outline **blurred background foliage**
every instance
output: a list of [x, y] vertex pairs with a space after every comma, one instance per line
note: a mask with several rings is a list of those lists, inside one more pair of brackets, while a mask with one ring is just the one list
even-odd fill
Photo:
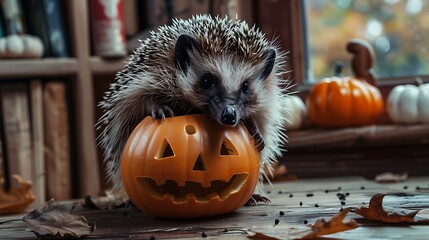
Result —
[[339, 60], [347, 64], [343, 75], [351, 75], [349, 64], [351, 56], [345, 49], [347, 41], [353, 38], [361, 38], [366, 40], [373, 46], [376, 56], [375, 70], [378, 78], [404, 77], [429, 74], [429, 1], [423, 0], [310, 0], [306, 2], [308, 38], [310, 50], [309, 61], [313, 71], [314, 80], [317, 81], [333, 75], [335, 62]]

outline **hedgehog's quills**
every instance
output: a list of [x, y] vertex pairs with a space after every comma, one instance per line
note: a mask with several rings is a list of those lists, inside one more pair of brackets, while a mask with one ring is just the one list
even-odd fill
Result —
[[[256, 147], [260, 150], [261, 168], [261, 183], [266, 174], [266, 169], [271, 169], [271, 165], [281, 155], [283, 145], [286, 140], [284, 133], [283, 100], [285, 96], [284, 88], [288, 84], [280, 78], [284, 71], [284, 56], [275, 43], [267, 40], [262, 32], [255, 27], [250, 28], [245, 22], [241, 21], [203, 15], [194, 17], [188, 20], [174, 20], [172, 25], [160, 27], [157, 32], [151, 32], [151, 36], [144, 40], [131, 56], [124, 69], [116, 75], [117, 82], [112, 84], [100, 105], [104, 112], [98, 123], [99, 127], [104, 125], [104, 129], [99, 138], [99, 144], [104, 150], [108, 176], [117, 187], [121, 185], [120, 170], [120, 157], [128, 137], [137, 124], [146, 116], [150, 115], [156, 118], [162, 118], [193, 113], [205, 113], [221, 124], [235, 126], [241, 122], [245, 124], [255, 140]], [[267, 200], [259, 184], [253, 198], [256, 202]]]

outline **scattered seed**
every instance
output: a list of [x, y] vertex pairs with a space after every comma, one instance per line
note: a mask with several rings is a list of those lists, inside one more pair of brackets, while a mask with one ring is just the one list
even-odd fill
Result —
[[280, 220], [279, 219], [275, 219], [275, 221], [274, 225], [275, 225], [279, 224]]
[[348, 196], [351, 194], [349, 193], [347, 191], [345, 195]]
[[292, 198], [293, 196], [293, 194], [290, 194], [289, 197]]
[[202, 235], [201, 233], [202, 238], [206, 238], [207, 236], [208, 235], [204, 232], [202, 232]]
[[325, 193], [329, 193], [329, 190], [325, 190]]
[[339, 192], [342, 188], [340, 187], [339, 187], [337, 188]]
[[283, 216], [284, 214], [283, 210], [282, 212], [281, 210], [279, 213], [280, 216]]
[[308, 220], [304, 220], [304, 224], [308, 224]]
[[403, 189], [408, 189], [408, 186], [404, 186]]
[[308, 197], [313, 197], [315, 195], [313, 193], [309, 193], [305, 195]]
[[355, 209], [350, 209], [350, 212], [354, 213], [355, 211]]
[[347, 203], [345, 201], [341, 201], [341, 205], [345, 205]]
[[278, 194], [282, 194], [283, 193], [281, 189], [280, 191], [279, 189]]
[[299, 204], [301, 207], [303, 204], [301, 200]]
[[360, 189], [363, 190], [366, 188], [363, 186], [361, 186]]
[[342, 206], [339, 211], [342, 212], [344, 210]]
[[319, 207], [319, 206], [316, 202], [315, 207]]
[[272, 191], [267, 191], [267, 194], [270, 194], [271, 192]]
[[420, 190], [420, 187], [418, 186], [416, 186], [416, 190]]

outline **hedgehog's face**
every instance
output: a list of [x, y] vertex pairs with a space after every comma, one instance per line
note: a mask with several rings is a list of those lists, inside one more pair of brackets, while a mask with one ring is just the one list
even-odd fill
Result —
[[268, 78], [272, 71], [275, 62], [276, 52], [272, 49], [268, 49], [265, 57], [261, 63], [249, 63], [235, 55], [231, 54], [209, 57], [203, 56], [200, 52], [201, 50], [195, 40], [186, 35], [181, 35], [177, 41], [175, 52], [177, 65], [178, 79], [178, 85], [181, 87], [186, 99], [192, 106], [209, 115], [221, 124], [235, 126], [244, 118], [246, 118], [258, 110], [259, 99], [270, 85]]

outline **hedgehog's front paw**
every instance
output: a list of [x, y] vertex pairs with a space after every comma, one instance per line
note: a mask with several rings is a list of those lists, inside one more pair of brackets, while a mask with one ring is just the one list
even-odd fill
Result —
[[163, 106], [156, 107], [151, 111], [151, 115], [154, 122], [156, 119], [160, 119], [164, 120], [166, 118], [175, 116], [174, 115], [174, 113], [171, 108], [167, 105], [163, 105]]
[[271, 201], [268, 197], [260, 195], [261, 194], [253, 194], [250, 199], [249, 199], [245, 205], [248, 206], [256, 206], [260, 202], [267, 204], [271, 203]]

